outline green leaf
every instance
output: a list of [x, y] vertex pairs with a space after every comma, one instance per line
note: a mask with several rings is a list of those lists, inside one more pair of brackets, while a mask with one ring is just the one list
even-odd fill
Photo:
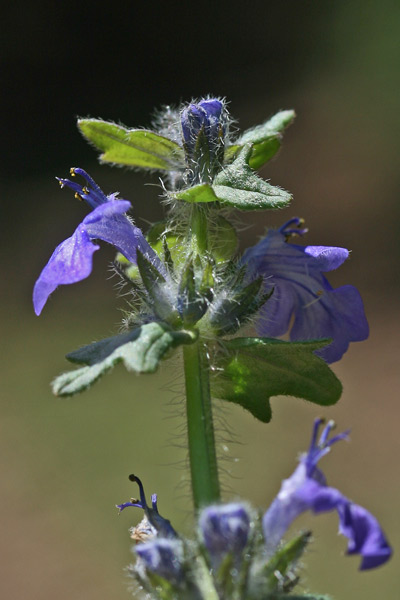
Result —
[[221, 203], [243, 210], [272, 209], [282, 208], [288, 204], [292, 197], [288, 192], [277, 187], [272, 186], [264, 180], [258, 177], [249, 165], [249, 160], [252, 154], [252, 148], [251, 144], [247, 144], [240, 152], [237, 158], [229, 165], [222, 170], [214, 179], [212, 186], [215, 195]]
[[264, 567], [264, 572], [268, 579], [270, 588], [278, 587], [281, 583], [282, 577], [286, 575], [290, 569], [294, 569], [297, 563], [303, 554], [310, 540], [311, 535], [310, 531], [302, 533], [285, 544], [276, 552]]
[[215, 362], [215, 372], [212, 383], [212, 393], [215, 397], [239, 404], [262, 422], [269, 422], [272, 416], [270, 401], [271, 396], [286, 395], [298, 397], [323, 406], [335, 404], [340, 398], [342, 391], [341, 383], [327, 365], [324, 360], [315, 355], [314, 351], [328, 344], [331, 340], [321, 340], [302, 342], [288, 342], [267, 338], [237, 338], [228, 341], [224, 340], [221, 344], [221, 351], [217, 354]]
[[179, 301], [181, 306], [181, 310], [183, 322], [186, 326], [192, 325], [198, 322], [206, 312], [209, 305], [209, 290], [206, 290], [206, 294], [202, 295], [196, 284], [195, 272], [193, 262], [190, 260], [183, 269], [179, 285], [178, 294]]
[[119, 362], [123, 362], [128, 371], [132, 371], [136, 373], [151, 373], [155, 372], [160, 362], [170, 350], [181, 344], [186, 344], [194, 342], [194, 334], [186, 331], [173, 331], [166, 324], [153, 322], [144, 325], [132, 331], [105, 339], [86, 346], [67, 355], [67, 359], [74, 363], [87, 365], [79, 369], [62, 374], [55, 379], [52, 385], [53, 391], [57, 396], [69, 396], [85, 390], [92, 385], [95, 381]]
[[165, 137], [148, 130], [140, 129], [129, 129], [117, 124], [96, 119], [78, 119], [78, 126], [84, 137], [98, 149], [103, 152], [100, 157], [100, 161], [111, 163], [149, 169], [168, 170], [174, 170], [184, 165], [184, 156], [182, 148], [176, 143]]
[[146, 236], [148, 242], [163, 261], [166, 262], [166, 250], [165, 245], [167, 245], [170, 256], [174, 265], [178, 265], [184, 262], [187, 257], [187, 251], [186, 244], [183, 243], [183, 237], [178, 235], [175, 231], [171, 231], [171, 224], [166, 221], [161, 221], [154, 224], [149, 230]]
[[[261, 286], [263, 282], [263, 278], [259, 277], [243, 287], [239, 287], [237, 291], [233, 288], [229, 294], [219, 302], [218, 306], [212, 313], [210, 317], [210, 325], [213, 329], [216, 335], [220, 336], [235, 333], [243, 323], [247, 321], [260, 307], [266, 301], [270, 294], [266, 297], [259, 294]], [[242, 275], [239, 271], [238, 276]]]
[[175, 192], [171, 194], [173, 198], [181, 200], [192, 203], [202, 203], [217, 202], [218, 199], [214, 192], [212, 187], [208, 184], [204, 183], [192, 187]]
[[173, 198], [193, 203], [202, 203], [219, 202], [243, 210], [274, 209], [281, 208], [287, 205], [292, 198], [291, 194], [281, 188], [271, 185], [256, 174], [249, 165], [249, 160], [252, 154], [252, 144], [248, 144], [241, 149], [236, 159], [217, 174], [212, 185], [204, 183], [173, 193]]
[[210, 222], [208, 234], [210, 252], [217, 264], [224, 263], [231, 259], [238, 247], [238, 238], [235, 228], [222, 216], [218, 215], [216, 219]]
[[[186, 261], [188, 253], [187, 240], [182, 236], [170, 231], [171, 226], [171, 222], [163, 221], [153, 225], [148, 232], [146, 238], [152, 247], [162, 260], [166, 261], [165, 244], [167, 244], [174, 265], [178, 265]], [[209, 242], [209, 250], [214, 259], [217, 264], [223, 263], [229, 260], [234, 254], [238, 245], [238, 240], [235, 228], [222, 216], [218, 215], [209, 224], [208, 236]], [[124, 262], [130, 264], [122, 255], [118, 255], [119, 262]]]
[[292, 110], [286, 110], [278, 113], [263, 124], [252, 128], [244, 132], [239, 138], [234, 145], [228, 147], [224, 158], [229, 161], [233, 159], [244, 145], [250, 143], [253, 145], [249, 163], [252, 168], [257, 169], [267, 162], [276, 154], [280, 147], [282, 134], [285, 129], [292, 123], [295, 117], [295, 112]]

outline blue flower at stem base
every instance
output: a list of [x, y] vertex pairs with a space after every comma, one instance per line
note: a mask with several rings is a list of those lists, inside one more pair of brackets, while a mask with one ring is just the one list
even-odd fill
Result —
[[301, 456], [300, 463], [290, 478], [283, 481], [280, 491], [263, 517], [263, 530], [268, 554], [272, 556], [285, 533], [295, 518], [309, 509], [316, 514], [333, 510], [337, 511], [339, 518], [339, 532], [349, 539], [347, 554], [360, 554], [362, 558], [360, 569], [365, 570], [377, 567], [385, 563], [391, 557], [392, 551], [376, 518], [364, 508], [353, 503], [338, 490], [327, 486], [325, 476], [317, 466], [320, 459], [329, 452], [333, 444], [348, 437], [348, 431], [328, 439], [334, 424], [331, 420], [323, 430], [318, 442], [318, 433], [323, 420], [318, 418], [314, 424], [310, 447], [307, 453]]
[[[130, 474], [129, 480], [136, 483], [139, 487], [140, 499], [134, 499], [116, 506], [121, 513], [126, 507], [137, 507], [144, 510], [147, 522], [150, 526], [148, 530], [149, 535], [144, 536], [151, 538], [153, 530], [155, 534], [154, 539], [136, 545], [134, 550], [140, 560], [136, 568], [140, 571], [142, 567], [174, 584], [178, 584], [182, 581], [183, 575], [182, 565], [183, 563], [183, 552], [182, 543], [179, 539], [169, 520], [165, 519], [159, 514], [157, 504], [157, 494], [152, 494], [151, 499], [152, 507], [148, 506], [142, 482], [136, 475]], [[134, 528], [135, 533], [139, 528]], [[136, 534], [132, 538], [137, 539]]]
[[93, 255], [99, 248], [92, 240], [102, 240], [115, 246], [129, 261], [136, 263], [136, 250], [138, 249], [164, 274], [165, 269], [155, 253], [144, 237], [142, 231], [133, 224], [125, 214], [131, 207], [130, 201], [118, 200], [116, 192], [106, 196], [90, 176], [83, 170], [79, 168], [73, 168], [70, 173], [81, 175], [86, 181], [85, 187], [67, 179], [58, 179], [62, 187], [67, 186], [75, 191], [75, 197], [86, 201], [93, 210], [90, 214], [86, 216], [71, 237], [59, 244], [41, 273], [34, 287], [33, 298], [34, 307], [36, 314], [40, 314], [49, 296], [59, 285], [76, 283], [88, 277], [92, 271]]
[[136, 499], [132, 499], [129, 501], [116, 506], [121, 513], [126, 507], [136, 507], [140, 508], [144, 511], [147, 518], [152, 527], [157, 531], [158, 535], [169, 538], [176, 538], [177, 535], [170, 522], [170, 521], [164, 518], [159, 514], [157, 504], [157, 494], [152, 494], [151, 499], [152, 507], [148, 506], [142, 482], [135, 474], [130, 474], [129, 480], [138, 484], [140, 495], [140, 500]]
[[349, 257], [349, 251], [344, 248], [321, 246], [301, 246], [289, 243], [288, 238], [292, 235], [303, 235], [307, 230], [302, 228], [303, 220], [294, 217], [278, 230], [270, 230], [258, 244], [246, 250], [242, 260], [247, 264], [254, 277], [263, 275], [265, 279], [265, 286], [274, 291], [271, 297], [261, 310], [261, 317], [257, 325], [258, 334], [270, 337], [277, 337], [287, 333], [293, 315], [294, 321], [290, 331], [290, 340], [303, 340], [325, 338], [332, 338], [333, 342], [316, 353], [329, 363], [339, 360], [348, 348], [350, 342], [365, 340], [370, 335], [361, 297], [357, 289], [349, 284], [333, 289], [323, 274], [339, 267]]

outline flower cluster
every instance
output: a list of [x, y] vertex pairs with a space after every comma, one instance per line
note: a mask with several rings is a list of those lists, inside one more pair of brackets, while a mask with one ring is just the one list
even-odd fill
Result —
[[138, 560], [130, 572], [146, 587], [150, 587], [146, 578], [156, 576], [161, 587], [165, 582], [173, 586], [178, 598], [190, 592], [199, 598], [205, 598], [203, 589], [213, 589], [212, 598], [224, 598], [228, 592], [245, 585], [245, 598], [268, 597], [278, 592], [288, 591], [297, 583], [296, 564], [309, 541], [309, 533], [303, 534], [284, 545], [283, 539], [290, 525], [301, 513], [310, 510], [316, 514], [336, 510], [339, 517], [339, 533], [348, 538], [347, 555], [357, 554], [361, 556], [360, 570], [376, 568], [391, 558], [392, 551], [376, 518], [364, 508], [352, 502], [338, 490], [327, 485], [325, 476], [318, 466], [319, 460], [329, 452], [335, 443], [348, 438], [348, 431], [330, 437], [334, 424], [329, 422], [318, 437], [322, 419], [317, 419], [314, 424], [309, 450], [300, 457], [298, 466], [290, 477], [283, 481], [281, 489], [260, 521], [255, 511], [242, 502], [208, 506], [201, 511], [198, 520], [198, 534], [196, 543], [180, 538], [169, 522], [160, 516], [157, 509], [156, 496], [152, 496], [152, 509], [147, 506], [142, 484], [135, 475], [129, 478], [140, 486], [140, 501], [135, 499], [117, 506], [120, 511], [130, 506], [142, 508], [152, 529], [143, 544], [137, 532], [143, 529], [143, 523], [132, 530], [132, 538], [139, 542], [133, 548]]
[[[347, 553], [361, 556], [361, 570], [376, 568], [389, 560], [392, 551], [376, 518], [364, 508], [353, 503], [337, 489], [329, 487], [317, 463], [347, 432], [331, 437], [333, 422], [328, 423], [318, 438], [322, 420], [315, 421], [310, 447], [262, 517], [245, 502], [221, 504], [211, 397], [236, 403], [266, 424], [271, 418], [270, 397], [288, 394], [326, 407], [338, 402], [343, 387], [327, 365], [340, 359], [351, 343], [367, 339], [369, 331], [360, 294], [351, 284], [334, 289], [324, 275], [342, 265], [350, 255], [347, 248], [295, 245], [291, 236], [306, 234], [302, 219], [292, 218], [277, 230], [268, 230], [263, 239], [239, 256], [237, 229], [229, 220], [232, 211], [269, 210], [286, 207], [292, 199], [290, 193], [260, 178], [255, 170], [270, 160], [280, 148], [283, 132], [296, 116], [292, 110], [281, 111], [262, 124], [234, 136], [225, 100], [209, 97], [174, 110], [168, 107], [157, 119], [156, 130], [133, 129], [96, 119], [81, 119], [77, 122], [83, 136], [102, 152], [100, 161], [161, 172], [163, 199], [168, 211], [166, 220], [154, 225], [144, 234], [128, 215], [132, 204], [113, 193], [106, 195], [83, 169], [73, 168], [70, 175], [84, 180], [57, 179], [62, 187], [69, 187], [91, 210], [70, 237], [57, 246], [36, 282], [32, 296], [37, 316], [57, 286], [79, 282], [90, 275], [98, 240], [111, 244], [118, 252], [113, 267], [131, 291], [123, 332], [68, 353], [67, 358], [80, 367], [57, 378], [53, 383], [53, 393], [64, 397], [83, 391], [119, 362], [135, 373], [152, 373], [179, 346], [182, 350], [187, 400], [188, 444], [194, 506], [199, 509], [197, 535], [193, 541], [179, 536], [169, 521], [159, 514], [155, 493], [148, 506], [142, 483], [134, 474], [129, 478], [139, 486], [140, 498], [118, 505], [120, 512], [128, 507], [139, 507], [145, 512], [142, 522], [131, 530], [136, 560], [130, 572], [150, 596], [166, 600], [274, 599], [291, 592], [299, 580], [297, 564], [309, 541], [308, 531], [285, 543], [283, 539], [290, 525], [303, 512], [337, 511], [340, 531], [348, 540]], [[254, 325], [257, 335], [232, 337], [247, 325]], [[289, 333], [290, 341], [275, 339]]]
[[[257, 327], [259, 334], [271, 337], [281, 336], [288, 330], [293, 314], [294, 320], [290, 333], [291, 340], [331, 339], [331, 344], [316, 352], [328, 362], [339, 361], [351, 341], [359, 341], [368, 338], [368, 327], [360, 295], [353, 286], [346, 285], [334, 290], [322, 273], [338, 268], [348, 258], [349, 252], [343, 248], [316, 246], [299, 246], [287, 242], [292, 234], [305, 234], [301, 220], [296, 218], [289, 221], [277, 231], [271, 231], [256, 245], [246, 250], [238, 265], [247, 265], [247, 274], [257, 280], [263, 279], [266, 293], [262, 304], [258, 303], [260, 286], [250, 288], [256, 302], [240, 319], [234, 310], [230, 318], [239, 326], [260, 309]], [[140, 229], [135, 226], [126, 214], [132, 206], [128, 201], [118, 199], [116, 192], [107, 196], [86, 172], [75, 167], [70, 174], [82, 176], [87, 184], [83, 186], [66, 179], [59, 179], [60, 187], [68, 186], [91, 207], [92, 211], [82, 222], [71, 236], [57, 247], [37, 280], [34, 291], [34, 305], [36, 314], [40, 314], [49, 296], [58, 285], [74, 283], [87, 277], [91, 273], [93, 253], [100, 248], [94, 240], [102, 240], [114, 245], [129, 263], [137, 264], [138, 249], [156, 268], [156, 272], [165, 277], [167, 269], [148, 242]], [[224, 102], [214, 97], [186, 106], [180, 113], [180, 128], [188, 168], [193, 174], [194, 164], [198, 170], [193, 184], [210, 181], [223, 166], [229, 119]], [[222, 294], [213, 307], [220, 305], [229, 280], [219, 273], [213, 277], [204, 297], [208, 302], [211, 288], [215, 288], [218, 280], [223, 280]], [[237, 289], [235, 304], [242, 303], [241, 289]], [[189, 244], [188, 260], [193, 253], [193, 245]], [[196, 294], [195, 304], [203, 300]], [[203, 309], [199, 314], [197, 320], [205, 314]], [[178, 135], [171, 132], [173, 140]], [[216, 332], [223, 330], [217, 325]], [[203, 175], [206, 167], [209, 174]]]
[[[240, 264], [247, 266], [247, 275], [260, 283], [262, 277], [265, 294], [260, 296], [260, 284], [248, 288], [252, 296], [252, 307], [241, 320], [230, 305], [239, 306], [239, 298], [234, 300], [235, 290], [228, 292], [229, 279], [225, 279], [219, 296], [215, 294], [215, 301], [210, 311], [211, 323], [217, 331], [222, 331], [219, 322], [227, 312], [226, 302], [229, 297], [230, 322], [225, 326], [228, 332], [236, 324], [240, 325], [260, 307], [260, 297], [264, 298], [259, 315], [257, 326], [258, 333], [271, 337], [281, 336], [288, 330], [293, 313], [295, 317], [290, 333], [291, 340], [305, 340], [329, 337], [333, 342], [316, 352], [329, 363], [339, 360], [347, 349], [351, 341], [360, 341], [368, 338], [369, 330], [360, 294], [354, 286], [346, 285], [336, 289], [332, 288], [323, 273], [338, 268], [349, 256], [349, 251], [343, 248], [319, 246], [300, 246], [289, 243], [288, 239], [293, 233], [303, 235], [307, 230], [292, 227], [303, 223], [299, 218], [290, 220], [277, 231], [271, 230], [259, 243], [245, 251]], [[100, 248], [93, 240], [101, 240], [112, 244], [130, 263], [137, 264], [138, 250], [153, 265], [158, 276], [167, 278], [167, 267], [148, 242], [140, 229], [134, 225], [126, 214], [131, 208], [130, 202], [117, 199], [116, 192], [107, 196], [86, 172], [76, 167], [70, 173], [80, 175], [87, 181], [85, 186], [66, 179], [59, 179], [61, 186], [67, 186], [75, 191], [76, 196], [86, 201], [93, 210], [82, 222], [71, 236], [57, 247], [36, 282], [33, 297], [35, 312], [39, 315], [52, 292], [60, 285], [75, 283], [89, 276], [92, 269], [93, 253]], [[184, 300], [177, 298], [178, 292], [174, 291], [172, 301], [174, 311]], [[216, 288], [217, 280], [207, 289], [204, 297], [209, 305], [210, 287]], [[196, 294], [195, 304], [199, 305], [201, 298]], [[243, 288], [238, 288], [237, 296], [243, 295]], [[205, 310], [200, 310], [197, 320], [203, 316]]]

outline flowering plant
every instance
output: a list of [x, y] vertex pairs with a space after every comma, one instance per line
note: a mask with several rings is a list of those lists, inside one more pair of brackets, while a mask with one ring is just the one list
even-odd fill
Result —
[[[294, 120], [294, 111], [281, 111], [266, 122], [239, 135], [231, 134], [231, 120], [224, 100], [209, 97], [174, 110], [168, 107], [158, 119], [154, 130], [134, 129], [96, 119], [81, 119], [77, 122], [83, 136], [102, 152], [100, 161], [162, 172], [163, 197], [168, 209], [166, 220], [152, 226], [145, 235], [128, 216], [132, 204], [115, 193], [107, 195], [82, 168], [71, 168], [71, 176], [82, 179], [59, 179], [60, 186], [69, 188], [92, 209], [69, 238], [56, 248], [35, 284], [33, 299], [36, 314], [40, 314], [50, 295], [58, 286], [77, 282], [89, 276], [98, 239], [113, 245], [118, 251], [113, 267], [131, 294], [123, 332], [71, 352], [66, 358], [80, 367], [56, 377], [52, 389], [58, 396], [70, 396], [86, 389], [120, 361], [133, 373], [152, 373], [175, 351], [182, 351], [186, 401], [187, 437], [193, 500], [199, 526], [194, 540], [184, 539], [158, 511], [156, 494], [149, 508], [141, 481], [135, 474], [130, 477], [139, 487], [141, 497], [118, 505], [120, 511], [131, 505], [144, 509], [144, 520], [132, 531], [137, 559], [130, 572], [150, 596], [158, 598], [229, 598], [272, 599], [291, 594], [299, 579], [296, 566], [311, 537], [308, 531], [285, 543], [283, 538], [291, 522], [303, 511], [338, 511], [340, 530], [349, 540], [348, 554], [361, 554], [361, 569], [377, 568], [391, 556], [391, 549], [376, 519], [365, 509], [352, 503], [341, 492], [328, 486], [317, 463], [344, 434], [329, 438], [333, 425], [330, 421], [317, 441], [321, 420], [315, 422], [310, 448], [262, 517], [245, 502], [222, 504], [215, 447], [212, 397], [235, 403], [266, 424], [272, 417], [270, 397], [287, 394], [323, 406], [334, 405], [341, 397], [342, 386], [328, 364], [339, 360], [352, 342], [368, 338], [368, 326], [359, 292], [349, 284], [333, 289], [324, 274], [339, 267], [350, 255], [346, 248], [293, 245], [291, 237], [306, 235], [303, 220], [295, 217], [238, 256], [237, 232], [231, 221], [231, 211], [280, 209], [290, 204], [291, 194], [261, 179], [254, 171], [273, 157], [279, 149], [284, 129]], [[242, 336], [244, 326], [254, 324], [256, 335]], [[290, 341], [276, 339], [289, 331]]]

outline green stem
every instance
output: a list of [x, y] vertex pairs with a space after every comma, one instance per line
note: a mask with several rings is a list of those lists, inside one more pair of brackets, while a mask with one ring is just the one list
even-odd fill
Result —
[[203, 343], [199, 339], [195, 344], [183, 346], [185, 379], [187, 407], [188, 444], [193, 498], [195, 509], [219, 501], [220, 497], [220, 492], [216, 454], [209, 380], [209, 367]]
[[201, 256], [205, 255], [208, 249], [208, 226], [206, 208], [200, 205], [193, 205], [190, 225], [191, 231], [192, 246], [195, 253]]

